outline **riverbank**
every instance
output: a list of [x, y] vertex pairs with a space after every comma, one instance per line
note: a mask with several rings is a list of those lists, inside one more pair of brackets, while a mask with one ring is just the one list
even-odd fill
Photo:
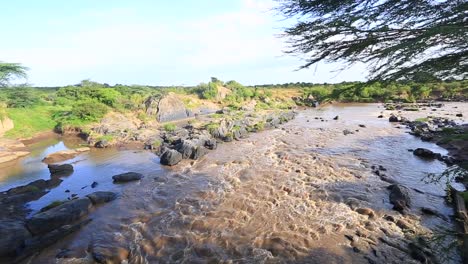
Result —
[[[116, 192], [117, 199], [89, 213], [93, 221], [36, 256], [33, 261], [48, 263], [58, 257], [58, 263], [92, 263], [92, 252], [105, 252], [109, 258], [122, 258], [119, 252], [126, 251], [125, 257], [132, 261], [143, 258], [148, 261], [189, 262], [211, 260], [217, 262], [230, 260], [252, 262], [305, 262], [320, 263], [334, 261], [342, 263], [396, 261], [408, 263], [434, 259], [433, 245], [421, 243], [438, 234], [437, 226], [442, 225], [454, 230], [456, 225], [451, 218], [453, 211], [445, 202], [444, 184], [420, 184], [429, 173], [440, 174], [446, 169], [445, 164], [436, 160], [423, 160], [407, 150], [424, 147], [445, 155], [445, 150], [408, 134], [403, 125], [389, 122], [390, 112], [377, 105], [333, 105], [321, 109], [300, 111], [294, 120], [281, 125], [278, 129], [260, 131], [238, 141], [226, 142], [197, 160], [186, 159], [171, 167], [155, 168], [159, 160], [148, 160], [145, 153], [125, 152], [113, 152], [112, 148], [95, 150], [67, 162], [75, 164], [75, 172], [64, 180], [86, 176], [86, 185], [96, 181], [98, 190]], [[145, 176], [136, 182], [117, 185], [105, 182], [105, 178], [131, 169]], [[106, 153], [111, 157], [122, 154], [118, 159], [105, 160], [106, 168], [89, 173], [88, 166], [101, 168], [100, 162], [85, 162], [94, 155]], [[67, 189], [65, 182], [49, 193], [57, 197]], [[429, 112], [410, 112], [412, 118], [420, 118]], [[449, 251], [454, 263], [460, 259], [455, 251]], [[71, 188], [72, 193], [85, 185], [82, 181], [79, 187]], [[97, 190], [87, 187], [88, 192]]]

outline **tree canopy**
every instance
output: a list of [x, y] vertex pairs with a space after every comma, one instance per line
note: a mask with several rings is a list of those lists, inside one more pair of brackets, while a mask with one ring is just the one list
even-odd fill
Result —
[[370, 73], [369, 77], [374, 80], [415, 80], [440, 79], [466, 79], [468, 70], [468, 31], [466, 15], [468, 11], [468, 2], [461, 0], [346, 0], [342, 1], [328, 0], [276, 0], [280, 3], [278, 10], [288, 18], [296, 18], [298, 22], [286, 29], [284, 36], [288, 39], [289, 49], [285, 52], [305, 57], [306, 62], [299, 68], [307, 68], [321, 61], [329, 62], [344, 61], [349, 65], [358, 62], [369, 64]]
[[0, 87], [4, 87], [8, 85], [9, 85], [10, 81], [15, 78], [26, 78], [27, 76], [26, 71], [29, 69], [17, 63], [9, 63], [1, 62], [0, 60]]

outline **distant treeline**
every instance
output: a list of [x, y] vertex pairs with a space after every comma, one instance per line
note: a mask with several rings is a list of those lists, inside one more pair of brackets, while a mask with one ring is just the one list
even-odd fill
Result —
[[306, 83], [302, 82], [298, 83], [293, 83], [269, 85], [257, 85], [252, 87], [260, 87], [266, 89], [299, 89], [303, 90], [303, 98], [312, 97], [318, 101], [364, 102], [372, 102], [399, 101], [414, 102], [420, 100], [437, 99], [452, 100], [468, 98], [468, 80], [458, 81], [453, 81], [421, 82], [374, 82], [370, 83], [356, 82], [346, 82], [335, 84], [324, 84]]

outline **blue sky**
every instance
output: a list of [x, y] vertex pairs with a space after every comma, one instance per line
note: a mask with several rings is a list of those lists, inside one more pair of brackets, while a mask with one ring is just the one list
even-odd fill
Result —
[[302, 63], [299, 58], [288, 56], [281, 52], [287, 48], [284, 39], [277, 37], [288, 22], [271, 10], [274, 5], [273, 0], [197, 0], [158, 1], [142, 0], [131, 1], [107, 0], [94, 1], [90, 0], [70, 1], [48, 0], [19, 0], [15, 1], [4, 1], [0, 5], [0, 22], [3, 26], [0, 44], [0, 61], [21, 63], [30, 68], [28, 82], [37, 86], [51, 86], [73, 84], [85, 79], [109, 83], [161, 85], [194, 85], [207, 80], [212, 76], [225, 80], [235, 80], [248, 85], [255, 84], [297, 82], [334, 82], [364, 80], [367, 72], [361, 64], [340, 72], [341, 64], [320, 64], [308, 70], [295, 71]]

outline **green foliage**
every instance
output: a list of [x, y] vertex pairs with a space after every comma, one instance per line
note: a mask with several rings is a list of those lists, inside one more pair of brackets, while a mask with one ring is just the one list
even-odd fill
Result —
[[17, 78], [26, 78], [27, 76], [26, 71], [29, 69], [17, 63], [9, 63], [1, 62], [0, 60], [0, 87], [5, 87], [9, 85], [11, 80]]
[[10, 108], [21, 108], [32, 107], [38, 105], [40, 101], [40, 99], [37, 93], [34, 89], [26, 87], [16, 87], [18, 88], [8, 89], [7, 100], [7, 106]]
[[225, 100], [230, 103], [240, 103], [246, 100], [248, 100], [258, 96], [256, 89], [246, 87], [239, 83], [235, 81], [230, 81], [226, 83], [226, 88], [230, 89], [233, 92], [228, 95], [227, 95]]
[[468, 76], [468, 49], [466, 38], [466, 1], [441, 0], [437, 1], [423, 0], [419, 1], [407, 0], [353, 0], [341, 1], [319, 0], [276, 0], [281, 3], [278, 9], [287, 18], [294, 18], [297, 22], [284, 31], [291, 48], [287, 52], [307, 58], [306, 63], [300, 68], [307, 68], [320, 62], [347, 61], [350, 65], [359, 62], [367, 63], [369, 67], [370, 77], [375, 80], [399, 80], [430, 81], [449, 78], [464, 79]]
[[163, 125], [164, 130], [167, 132], [174, 132], [177, 128], [177, 126], [175, 124], [171, 123], [167, 123]]
[[[303, 89], [303, 97], [306, 98], [310, 95], [316, 100], [320, 102], [329, 101], [354, 102], [380, 102], [393, 101], [414, 102], [419, 100], [434, 99], [452, 99], [457, 97], [464, 98], [468, 97], [468, 91], [464, 91], [463, 87], [468, 86], [468, 81], [455, 81], [451, 82], [434, 82], [426, 83], [404, 82], [369, 82], [365, 83], [355, 82], [346, 82], [335, 84], [327, 84], [323, 85], [315, 84], [308, 84], [297, 86]], [[292, 88], [290, 85], [286, 87]]]
[[215, 99], [218, 93], [218, 84], [213, 82], [209, 82], [208, 84], [202, 83], [196, 87], [197, 91], [197, 92], [202, 99]]
[[315, 100], [319, 101], [323, 101], [329, 97], [331, 93], [331, 89], [329, 89], [323, 86], [319, 86], [310, 88], [304, 90], [304, 95], [302, 95], [306, 98], [310, 96], [312, 96]]
[[156, 147], [160, 147], [162, 144], [161, 140], [156, 139], [156, 141], [155, 139], [152, 143], [152, 146], [158, 148]]
[[204, 127], [211, 133], [209, 134], [213, 134], [220, 126], [220, 124], [215, 122], [211, 122], [209, 123]]
[[73, 106], [70, 112], [70, 116], [73, 118], [77, 118], [82, 120], [91, 121], [97, 121], [105, 115], [108, 111], [108, 110], [107, 106], [95, 100], [90, 99], [86, 99], [86, 100], [79, 101], [73, 105]]

